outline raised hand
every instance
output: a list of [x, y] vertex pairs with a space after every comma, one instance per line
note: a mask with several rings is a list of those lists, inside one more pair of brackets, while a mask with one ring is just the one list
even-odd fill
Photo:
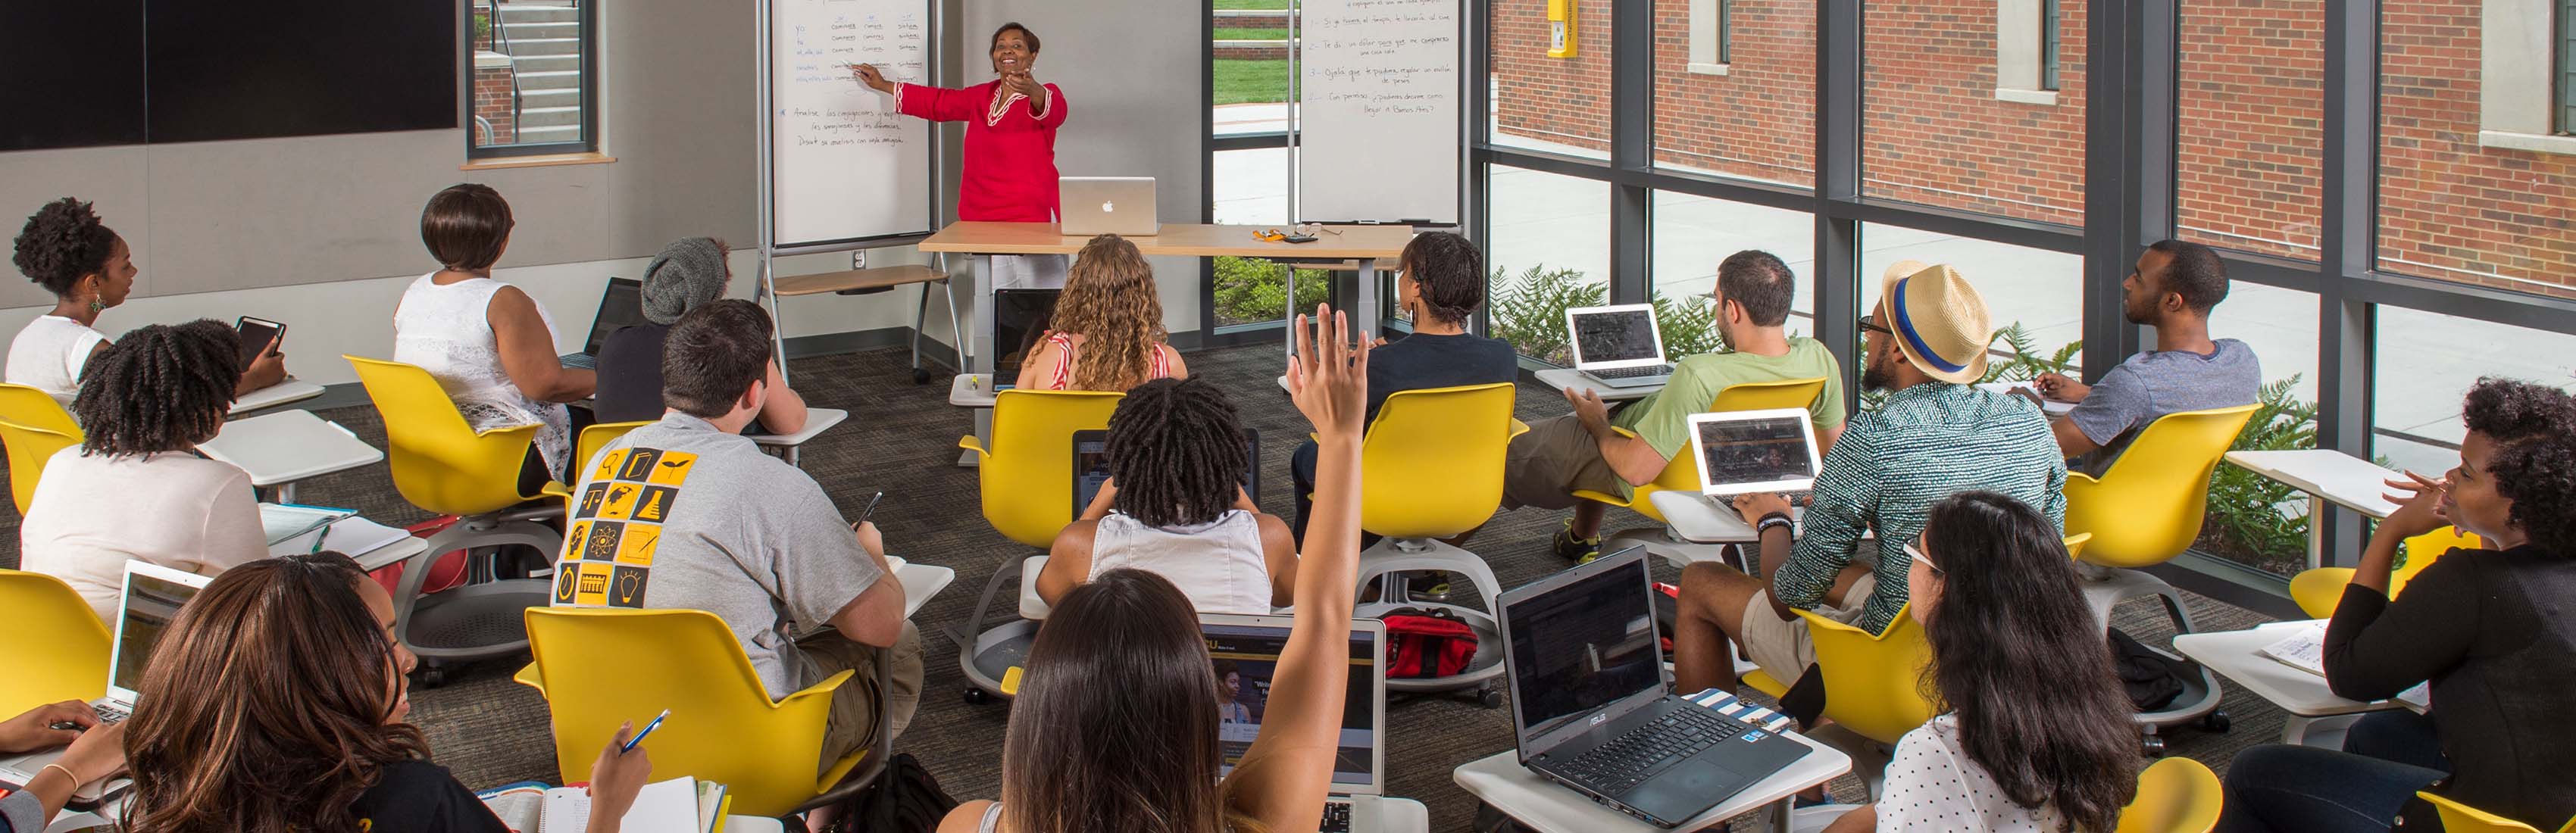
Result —
[[1366, 400], [1367, 357], [1372, 344], [1364, 337], [1354, 340], [1344, 315], [1318, 303], [1310, 332], [1307, 316], [1301, 314], [1294, 323], [1299, 348], [1289, 367], [1290, 396], [1300, 411], [1307, 416], [1321, 438], [1359, 439]]

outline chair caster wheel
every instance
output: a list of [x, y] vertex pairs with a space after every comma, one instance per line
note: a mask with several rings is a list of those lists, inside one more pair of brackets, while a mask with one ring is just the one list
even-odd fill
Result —
[[2142, 738], [2141, 743], [2142, 752], [2145, 757], [2151, 759], [2162, 759], [2166, 753], [2166, 740], [2160, 736], [2149, 735]]
[[1479, 688], [1476, 695], [1476, 702], [1485, 709], [1496, 709], [1502, 705], [1502, 694], [1492, 686], [1488, 685]]
[[2232, 719], [2225, 711], [2215, 711], [2202, 717], [2199, 722], [2200, 729], [2214, 733], [2227, 733], [2232, 727]]
[[434, 689], [443, 686], [448, 680], [448, 670], [442, 667], [423, 666], [414, 671], [415, 687], [423, 689]]
[[983, 705], [991, 702], [991, 695], [983, 689], [974, 687], [967, 687], [962, 693], [964, 702], [971, 705]]
[[932, 376], [928, 370], [920, 368], [914, 368], [911, 372], [912, 382], [916, 385], [922, 385], [926, 384], [931, 380]]

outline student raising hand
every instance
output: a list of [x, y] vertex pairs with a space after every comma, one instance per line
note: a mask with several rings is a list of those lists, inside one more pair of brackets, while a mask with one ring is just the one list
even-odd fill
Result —
[[1309, 418], [1321, 438], [1337, 436], [1356, 440], [1360, 435], [1366, 402], [1367, 356], [1371, 346], [1364, 333], [1354, 340], [1343, 314], [1319, 303], [1310, 332], [1307, 317], [1300, 315], [1295, 325], [1299, 348], [1289, 367], [1290, 394], [1297, 408]]

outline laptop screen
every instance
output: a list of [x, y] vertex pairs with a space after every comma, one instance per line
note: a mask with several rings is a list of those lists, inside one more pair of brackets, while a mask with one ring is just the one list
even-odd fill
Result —
[[993, 290], [995, 343], [998, 353], [992, 390], [1007, 390], [1015, 384], [1024, 361], [1040, 344], [1051, 323], [1052, 315], [1061, 289], [1006, 288]]
[[1568, 311], [1575, 360], [1578, 365], [1592, 366], [1615, 362], [1629, 362], [1638, 365], [1652, 364], [1660, 361], [1662, 356], [1657, 329], [1650, 308], [1644, 304], [1583, 311]]
[[[1111, 475], [1105, 450], [1107, 430], [1087, 429], [1073, 432], [1073, 494], [1072, 513], [1077, 518], [1089, 507]], [[1259, 437], [1256, 429], [1246, 427], [1244, 431], [1246, 459], [1250, 461], [1240, 482], [1245, 492], [1256, 504], [1260, 498], [1259, 470], [1260, 466]]]
[[1700, 456], [1703, 491], [1722, 494], [1765, 489], [1802, 489], [1811, 487], [1817, 472], [1809, 431], [1810, 417], [1803, 409], [1768, 412], [1704, 414], [1692, 418], [1693, 444]]
[[1660, 652], [1649, 592], [1647, 566], [1639, 551], [1611, 557], [1616, 561], [1593, 573], [1578, 569], [1569, 583], [1503, 605], [1508, 628], [1509, 671], [1520, 740], [1524, 742], [1642, 692], [1660, 692], [1663, 684]]
[[116, 629], [117, 640], [113, 648], [111, 691], [133, 692], [137, 690], [154, 645], [175, 618], [179, 610], [203, 585], [203, 579], [189, 583], [138, 571], [128, 571]]
[[585, 347], [585, 352], [595, 357], [604, 346], [608, 336], [625, 327], [646, 323], [641, 308], [640, 281], [622, 278], [611, 278], [604, 293]]
[[[1288, 617], [1209, 616], [1201, 626], [1219, 682], [1219, 730], [1224, 771], [1230, 773], [1255, 740], [1269, 705], [1269, 694], [1277, 664], [1291, 634]], [[1375, 793], [1380, 782], [1379, 720], [1381, 712], [1380, 631], [1377, 627], [1354, 626], [1348, 654], [1352, 663], [1332, 777], [1335, 793]]]

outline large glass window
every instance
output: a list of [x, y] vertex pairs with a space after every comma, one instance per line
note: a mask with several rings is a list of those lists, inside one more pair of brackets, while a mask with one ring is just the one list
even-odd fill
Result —
[[1491, 0], [1489, 51], [1492, 63], [1490, 141], [1493, 145], [1601, 159], [1608, 159], [1611, 94], [1611, 2], [1607, 0]]
[[[2262, 407], [2233, 443], [2235, 450], [2281, 450], [2314, 448], [2316, 370], [2318, 351], [2318, 301], [2315, 294], [2238, 281], [2210, 317], [2211, 336], [2245, 342], [2259, 360], [2264, 381]], [[2213, 471], [2206, 514], [2195, 549], [2284, 578], [2305, 567], [2308, 537], [2307, 501], [2303, 493], [2242, 468], [2223, 464]]]
[[2062, 14], [2061, 0], [2041, 0], [2043, 10], [2040, 41], [2041, 80], [2040, 90], [2055, 91], [2060, 89], [2062, 68], [2060, 62]]
[[2393, 466], [2435, 476], [2458, 463], [2457, 445], [2466, 432], [2460, 421], [2461, 399], [2471, 383], [2481, 376], [2498, 376], [2567, 387], [2576, 368], [2576, 335], [2536, 330], [2392, 306], [2381, 306], [2376, 309], [2373, 422], [2374, 453]]
[[[1707, 311], [1721, 261], [1742, 249], [1760, 249], [1779, 257], [1795, 275], [1796, 296], [1786, 327], [1793, 336], [1814, 334], [1812, 279], [1814, 227], [1809, 213], [1720, 200], [1672, 191], [1658, 191], [1653, 194], [1651, 264], [1654, 296], [1680, 310]], [[1705, 352], [1701, 350], [1673, 350], [1673, 329], [1667, 325], [1668, 353]]]
[[1289, 0], [1212, 0], [1214, 14], [1211, 50], [1213, 132], [1219, 136], [1284, 132], [1289, 74]]
[[472, 47], [467, 79], [472, 111], [468, 131], [470, 157], [594, 151], [597, 147], [594, 78], [596, 43], [593, 35], [595, 11], [590, 0], [549, 0], [541, 3], [474, 0], [465, 6]]
[[1609, 271], [1609, 184], [1599, 181], [1497, 165], [1487, 167], [1491, 209], [1486, 262], [1494, 277], [1490, 286], [1490, 335], [1510, 341], [1526, 356], [1568, 365], [1564, 308], [1606, 303]]
[[2040, 36], [2043, 14], [2039, 0], [1951, 3], [1871, 3], [1866, 6], [1864, 54], [1863, 192], [1924, 205], [2081, 226], [2085, 183], [2086, 5], [2064, 7], [2060, 26], [2060, 85], [2055, 91], [2041, 88]]
[[1816, 0], [1658, 0], [1654, 88], [1654, 161], [1659, 167], [1805, 187], [1814, 182]]
[[2226, 248], [2311, 261], [2318, 259], [2321, 198], [2324, 4], [2317, 2], [2278, 3], [2261, 0], [2184, 0], [2180, 8], [2176, 142], [2178, 234], [2184, 239]]
[[1879, 224], [1863, 224], [1860, 284], [1863, 311], [1875, 309], [1882, 295], [1882, 277], [1891, 266], [1908, 259], [1930, 265], [1947, 264], [1959, 271], [1984, 301], [1997, 334], [1991, 348], [1996, 354], [1989, 367], [2000, 369], [2005, 358], [2026, 357], [2034, 362], [2053, 359], [2062, 352], [2070, 355], [2064, 372], [2075, 373], [2082, 357], [2065, 349], [2082, 340], [2082, 259], [2079, 255]]
[[[2382, 12], [2377, 264], [2381, 270], [2428, 278], [2567, 297], [2576, 296], [2576, 233], [2568, 226], [2576, 207], [2576, 146], [2556, 137], [2523, 135], [2549, 132], [2549, 101], [2538, 97], [2550, 68], [2538, 62], [2486, 62], [2485, 48], [2497, 39], [2482, 31], [2482, 3], [2451, 2], [2390, 7]], [[2531, 92], [2528, 108], [2485, 113], [2482, 83], [2515, 85]], [[2528, 74], [2523, 78], [2497, 78], [2498, 71]]]

